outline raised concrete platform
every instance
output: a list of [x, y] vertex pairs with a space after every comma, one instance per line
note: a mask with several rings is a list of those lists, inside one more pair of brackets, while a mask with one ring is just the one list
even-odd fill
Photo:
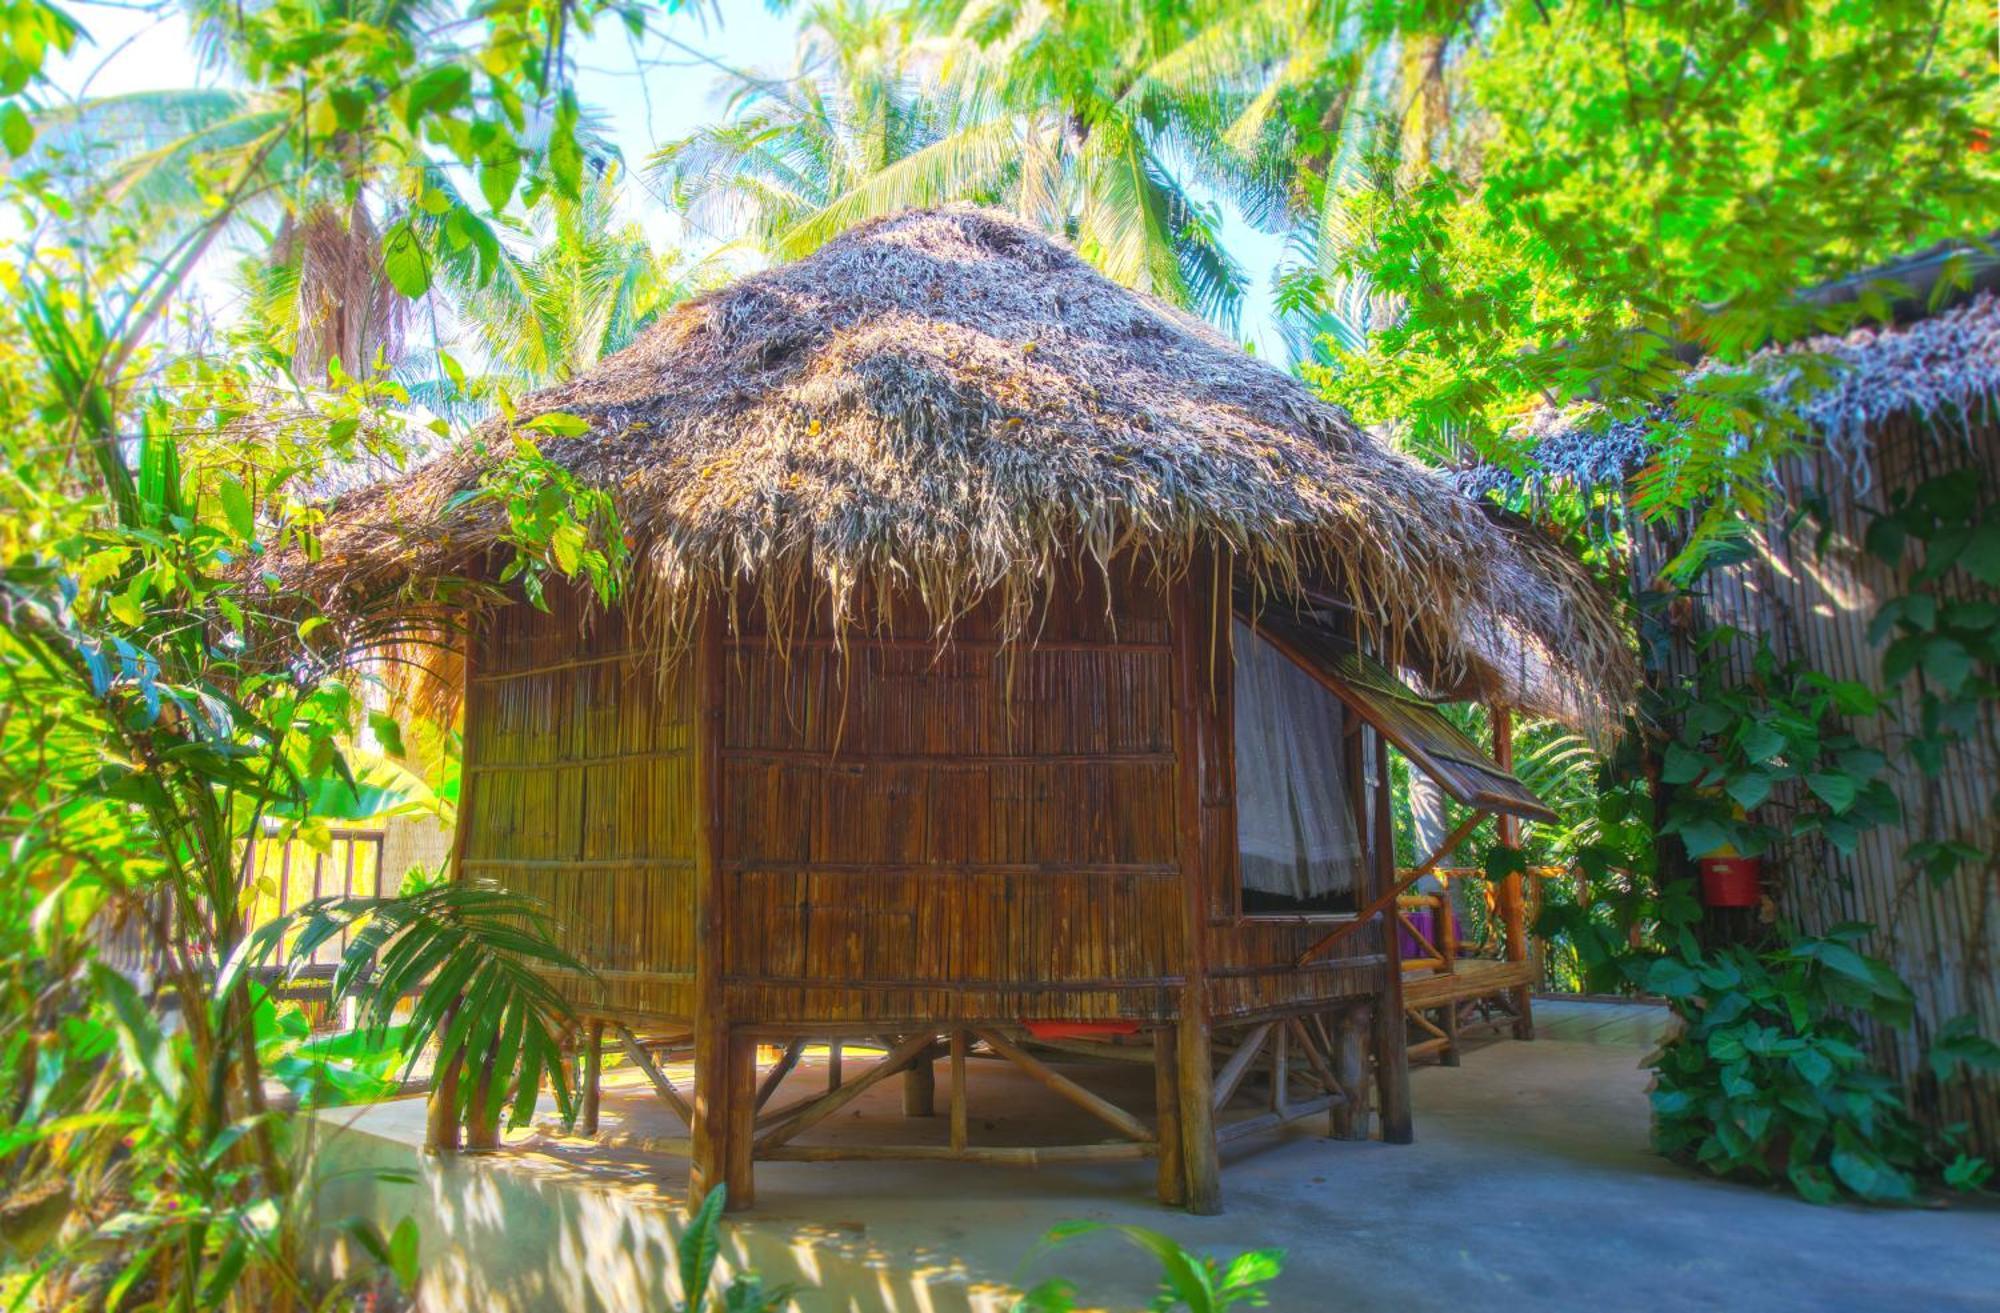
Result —
[[[1217, 1255], [1268, 1245], [1288, 1250], [1271, 1307], [1282, 1310], [1518, 1308], [1615, 1310], [2000, 1309], [2000, 1209], [1896, 1211], [1812, 1207], [1778, 1194], [1701, 1179], [1651, 1155], [1646, 1148], [1645, 1074], [1636, 1064], [1660, 1027], [1656, 1011], [1538, 1003], [1538, 1041], [1469, 1042], [1463, 1067], [1414, 1073], [1418, 1143], [1405, 1147], [1325, 1141], [1317, 1121], [1225, 1150], [1224, 1216], [1198, 1219], [1151, 1202], [1151, 1163], [1071, 1164], [1023, 1168], [914, 1163], [759, 1163], [757, 1211], [729, 1226], [727, 1261], [818, 1288], [800, 1297], [803, 1310], [1005, 1310], [1013, 1289], [1060, 1273], [1078, 1281], [1088, 1306], [1140, 1309], [1153, 1290], [1150, 1266], [1112, 1239], [1091, 1239], [1022, 1265], [1050, 1225], [1072, 1217], [1143, 1224]], [[646, 1151], [643, 1139], [681, 1131], [651, 1093], [621, 1085], [605, 1095], [606, 1145], [532, 1137], [495, 1156], [445, 1162], [421, 1156], [422, 1104], [410, 1100], [325, 1119], [350, 1126], [330, 1133], [320, 1218], [417, 1216], [424, 1229], [425, 1310], [665, 1309], [686, 1162]], [[973, 1073], [974, 1133], [999, 1141], [1009, 1116], [1034, 1111], [1097, 1138], [1057, 1100], [989, 1062]], [[827, 1137], [874, 1138], [903, 1131], [895, 1080], [869, 1092]], [[414, 1184], [381, 1183], [352, 1170], [373, 1165], [416, 1173]]]

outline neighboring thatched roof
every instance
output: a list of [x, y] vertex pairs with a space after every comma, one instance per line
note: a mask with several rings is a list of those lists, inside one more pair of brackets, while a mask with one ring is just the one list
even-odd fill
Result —
[[[1857, 491], [1865, 491], [1872, 482], [1870, 431], [1892, 414], [1920, 414], [1943, 432], [1970, 433], [1969, 418], [1975, 411], [2000, 403], [2000, 298], [1983, 291], [1951, 309], [1895, 327], [1865, 327], [1839, 337], [1815, 337], [1765, 351], [1738, 367], [1703, 364], [1695, 373], [1724, 369], [1755, 370], [1768, 378], [1767, 392], [1812, 428], [1855, 474]], [[1587, 488], [1619, 485], [1657, 454], [1651, 433], [1669, 414], [1609, 421], [1601, 408], [1587, 404], [1563, 409], [1549, 407], [1536, 414], [1518, 434], [1529, 443], [1527, 472], [1521, 474], [1485, 463], [1457, 472], [1458, 486], [1475, 495], [1495, 490], [1538, 492], [1556, 484]], [[1833, 372], [1822, 384], [1793, 395], [1801, 358], [1811, 356], [1831, 364]]]
[[[541, 441], [543, 452], [585, 482], [613, 492], [634, 550], [633, 601], [665, 642], [682, 634], [701, 600], [737, 588], [784, 608], [806, 582], [842, 617], [895, 591], [920, 596], [940, 625], [998, 588], [1022, 624], [1062, 561], [1141, 549], [1172, 573], [1205, 547], [1227, 547], [1257, 584], [1281, 594], [1306, 579], [1344, 579], [1380, 643], [1423, 651], [1512, 704], [1601, 730], [1624, 708], [1635, 670], [1610, 599], [1577, 569], [1555, 569], [1436, 474], [1374, 442], [1297, 380], [1243, 353], [1200, 322], [1107, 280], [1070, 252], [1003, 214], [956, 208], [902, 214], [855, 229], [801, 262], [755, 275], [678, 307], [639, 341], [576, 381], [527, 397], [518, 418], [565, 411], [590, 422], [586, 436]], [[501, 507], [453, 497], [477, 486], [505, 433], [494, 425], [421, 470], [344, 498], [330, 510], [320, 562], [284, 561], [279, 572], [334, 604], [398, 591], [420, 605], [427, 581], [477, 570], [504, 526]]]

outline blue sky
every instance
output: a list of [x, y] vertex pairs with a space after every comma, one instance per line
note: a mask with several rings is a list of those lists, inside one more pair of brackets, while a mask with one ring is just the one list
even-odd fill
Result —
[[[621, 24], [610, 23], [576, 48], [579, 93], [600, 112], [629, 165], [637, 167], [656, 149], [718, 115], [719, 64], [777, 74], [790, 70], [795, 46], [795, 17], [770, 14], [764, 5], [731, 0], [725, 18], [686, 12], [654, 18], [658, 33], [633, 43]], [[166, 18], [77, 0], [72, 11], [94, 39], [55, 68], [54, 82], [64, 93], [96, 96], [185, 87], [214, 79], [199, 69], [188, 47], [186, 23], [176, 13]], [[1224, 240], [1254, 282], [1241, 333], [1266, 357], [1282, 362], [1286, 353], [1271, 321], [1270, 272], [1283, 254], [1282, 239], [1255, 231], [1225, 209]], [[635, 179], [627, 189], [626, 204], [656, 242], [697, 254], [714, 245], [711, 235], [689, 230]]]

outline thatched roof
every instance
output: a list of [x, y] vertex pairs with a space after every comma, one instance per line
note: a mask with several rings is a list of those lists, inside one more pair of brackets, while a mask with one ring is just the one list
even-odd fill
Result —
[[[1633, 667], [1610, 601], [1577, 570], [1555, 570], [1436, 474], [1378, 444], [1294, 378], [1243, 353], [1199, 321], [1107, 280], [1069, 251], [1003, 214], [959, 208], [900, 214], [854, 230], [798, 263], [755, 275], [680, 306], [637, 342], [578, 380], [525, 398], [518, 419], [565, 411], [589, 422], [587, 435], [542, 441], [543, 452], [585, 482], [613, 492], [634, 550], [633, 599], [666, 642], [705, 599], [729, 591], [784, 606], [807, 584], [842, 618], [891, 593], [920, 596], [941, 626], [989, 590], [1001, 590], [1023, 622], [1063, 561], [1139, 550], [1173, 573], [1206, 547], [1227, 548], [1250, 579], [1280, 595], [1306, 579], [1345, 579], [1379, 642], [1421, 652], [1513, 704], [1601, 729], [1625, 704]], [[286, 562], [281, 573], [333, 602], [399, 590], [417, 604], [430, 580], [477, 569], [504, 526], [500, 507], [453, 497], [477, 485], [505, 436], [492, 425], [423, 469], [340, 500], [330, 512], [319, 563]]]
[[[1942, 432], [1969, 434], [1973, 414], [2000, 403], [2000, 298], [1983, 291], [1949, 309], [1896, 326], [1859, 328], [1843, 336], [1817, 336], [1764, 351], [1737, 367], [1705, 362], [1696, 371], [1752, 372], [1760, 377], [1769, 397], [1804, 421], [1854, 473], [1857, 492], [1872, 484], [1871, 431], [1891, 415], [1921, 415]], [[1672, 420], [1669, 407], [1654, 415], [1614, 420], [1601, 408], [1588, 403], [1566, 408], [1544, 407], [1519, 430], [1530, 456], [1526, 474], [1483, 463], [1459, 472], [1456, 482], [1474, 495], [1493, 490], [1538, 492], [1556, 484], [1587, 488], [1619, 485], [1656, 455], [1653, 429]], [[1809, 357], [1832, 370], [1818, 386], [1796, 388], [1802, 362]]]

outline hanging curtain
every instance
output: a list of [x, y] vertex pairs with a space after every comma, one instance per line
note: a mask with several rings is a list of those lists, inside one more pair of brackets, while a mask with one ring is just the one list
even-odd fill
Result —
[[1349, 911], [1357, 909], [1363, 862], [1346, 776], [1344, 745], [1346, 711], [1340, 700], [1240, 621], [1233, 629], [1235, 663], [1234, 702], [1237, 832], [1245, 911]]

